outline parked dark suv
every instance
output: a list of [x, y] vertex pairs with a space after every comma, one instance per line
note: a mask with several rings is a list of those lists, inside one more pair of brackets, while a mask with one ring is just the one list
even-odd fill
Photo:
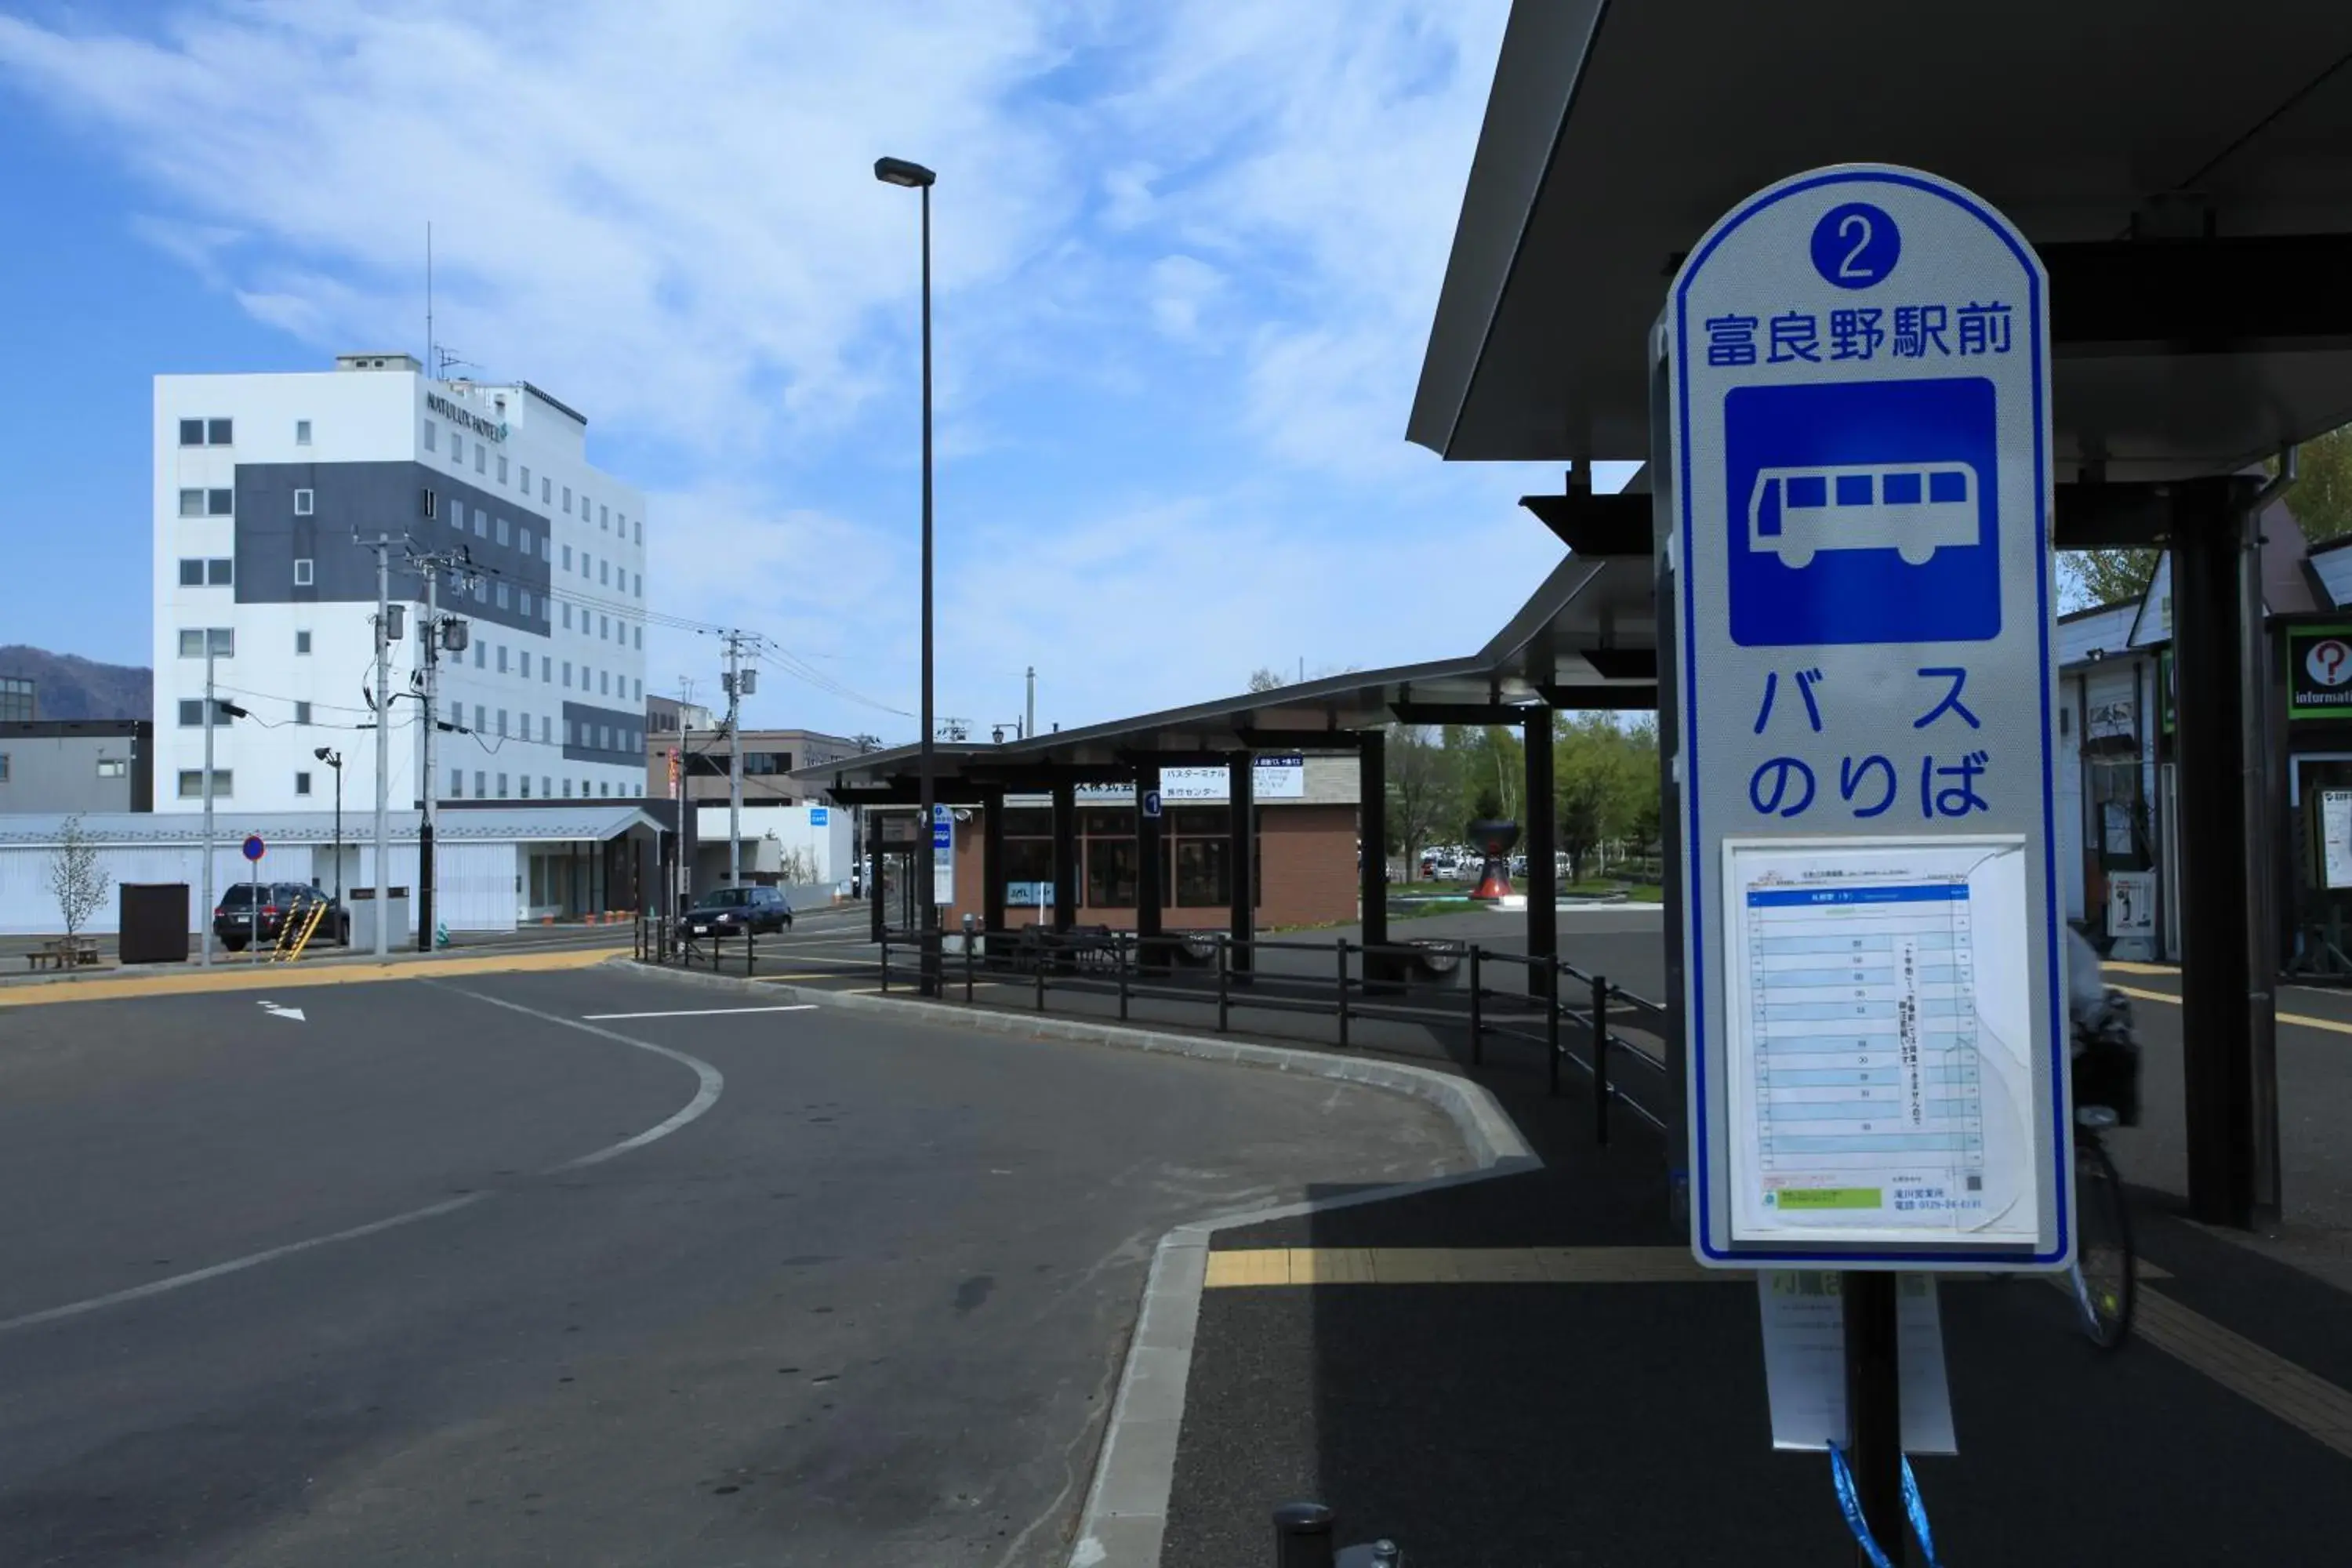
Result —
[[680, 932], [682, 937], [734, 936], [748, 930], [753, 932], [780, 932], [790, 929], [794, 914], [781, 889], [763, 885], [717, 889], [698, 899], [680, 920]]
[[276, 942], [290, 920], [299, 927], [313, 903], [329, 905], [312, 941], [348, 944], [350, 917], [319, 889], [298, 883], [238, 883], [229, 885], [213, 913], [215, 936], [231, 952], [241, 952], [249, 945]]

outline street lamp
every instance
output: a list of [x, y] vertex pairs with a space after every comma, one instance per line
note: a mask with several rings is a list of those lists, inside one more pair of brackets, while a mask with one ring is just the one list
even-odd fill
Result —
[[341, 909], [342, 895], [341, 826], [341, 775], [342, 759], [341, 753], [330, 748], [322, 746], [314, 749], [314, 757], [333, 770], [335, 781], [334, 832], [335, 900], [337, 910]]
[[939, 989], [939, 955], [932, 935], [936, 924], [934, 854], [935, 781], [933, 694], [933, 603], [932, 562], [933, 515], [929, 198], [936, 176], [930, 169], [906, 160], [884, 157], [874, 164], [877, 181], [921, 192], [922, 487], [920, 562], [921, 633], [919, 767], [920, 822], [917, 843], [916, 879], [922, 994], [936, 994]]

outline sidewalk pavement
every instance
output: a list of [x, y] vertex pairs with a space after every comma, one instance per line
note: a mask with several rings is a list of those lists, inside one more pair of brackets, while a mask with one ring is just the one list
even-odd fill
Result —
[[[1818, 1564], [1852, 1559], [1824, 1455], [1772, 1451], [1753, 1275], [1698, 1278], [1666, 1207], [1662, 1141], [1625, 1117], [1606, 1149], [1593, 1142], [1588, 1089], [1552, 1101], [1520, 1064], [1478, 1071], [1548, 1163], [1544, 1170], [1220, 1233], [1202, 1300], [1162, 1560], [1171, 1564], [1268, 1563], [1268, 1510], [1306, 1496], [1337, 1508], [1346, 1542], [1390, 1536], [1414, 1560], [1456, 1564]], [[2137, 1217], [2143, 1253], [2166, 1277], [2144, 1284], [2138, 1336], [2118, 1354], [2104, 1357], [2076, 1332], [2068, 1299], [2033, 1280], [1945, 1282], [1941, 1300], [1959, 1456], [1916, 1461], [1940, 1555], [1946, 1563], [2300, 1563], [2340, 1561], [2352, 1518], [2352, 1300], [2315, 1279], [2197, 1230], [2143, 1193]], [[1293, 1249], [1286, 1275], [1331, 1282], [1265, 1285], [1273, 1249]]]

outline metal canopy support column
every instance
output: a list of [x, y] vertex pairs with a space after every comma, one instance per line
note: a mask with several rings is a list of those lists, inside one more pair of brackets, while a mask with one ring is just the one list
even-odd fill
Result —
[[1360, 744], [1360, 922], [1363, 942], [1369, 948], [1388, 942], [1385, 786], [1385, 735], [1378, 731], [1365, 732]]
[[881, 846], [881, 826], [885, 814], [869, 810], [866, 815], [865, 849], [867, 858], [866, 869], [865, 889], [869, 906], [870, 940], [877, 945], [884, 941], [887, 914], [885, 897], [884, 855]]
[[1052, 785], [1052, 837], [1054, 851], [1055, 900], [1052, 925], [1056, 931], [1066, 931], [1076, 924], [1079, 900], [1079, 877], [1075, 815], [1075, 783], [1065, 777]]
[[1254, 759], [1245, 752], [1229, 758], [1229, 843], [1227, 855], [1230, 900], [1230, 934], [1234, 945], [1231, 954], [1231, 969], [1239, 974], [1254, 972], [1254, 895], [1255, 885], [1254, 860], [1255, 838]]
[[1668, 1108], [1665, 1144], [1671, 1215], [1677, 1227], [1689, 1224], [1690, 1173], [1686, 1163], [1690, 1143], [1686, 1094], [1687, 1048], [1684, 926], [1687, 899], [1678, 770], [1682, 746], [1678, 718], [1679, 617], [1677, 568], [1674, 556], [1677, 482], [1667, 448], [1672, 419], [1663, 321], [1649, 339], [1652, 510], [1655, 591], [1660, 866], [1663, 900], [1664, 1095]]
[[[1557, 822], [1552, 709], [1542, 707], [1528, 711], [1523, 728], [1526, 774], [1527, 933], [1530, 956], [1548, 959], [1558, 957], [1558, 881], [1556, 866]], [[1530, 995], [1549, 995], [1547, 974], [1531, 964], [1526, 973]]]
[[2251, 959], [2243, 652], [2245, 496], [2227, 481], [2182, 486], [2171, 543], [2173, 622], [2178, 692], [2178, 788], [2181, 819], [2195, 828], [2180, 837], [2182, 910], [2182, 1015], [2189, 1195], [2191, 1217], [2207, 1224], [2245, 1227], [2252, 1218], [2254, 1162], [2253, 1012], [2271, 1004], [2269, 981], [2257, 987]]
[[982, 816], [982, 852], [981, 857], [982, 899], [982, 925], [984, 931], [1001, 931], [1006, 928], [1006, 886], [1004, 851], [1004, 791], [1001, 788], [984, 788], [980, 795]]
[[1160, 786], [1160, 770], [1157, 761], [1139, 761], [1135, 766], [1136, 851], [1137, 857], [1135, 932], [1139, 954], [1147, 963], [1159, 952], [1157, 942], [1162, 931], [1163, 889], [1163, 817], [1144, 815], [1147, 795], [1156, 795]]

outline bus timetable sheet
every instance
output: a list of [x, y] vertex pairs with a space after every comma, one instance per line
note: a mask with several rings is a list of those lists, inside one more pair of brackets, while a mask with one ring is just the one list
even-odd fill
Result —
[[1827, 842], [1735, 840], [1725, 843], [1727, 1058], [1734, 1240], [2032, 1244], [2037, 1238], [2039, 1176], [2032, 1075], [2037, 1068], [2032, 1023], [2024, 843], [2016, 837]]

